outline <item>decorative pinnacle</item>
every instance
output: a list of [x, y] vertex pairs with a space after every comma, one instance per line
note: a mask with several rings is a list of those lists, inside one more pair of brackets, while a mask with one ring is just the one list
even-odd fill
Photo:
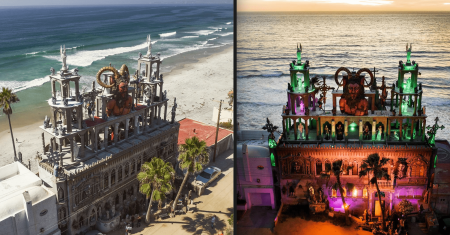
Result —
[[151, 42], [151, 38], [150, 33], [147, 37], [147, 41], [148, 47], [147, 55], [145, 56], [149, 57], [151, 54], [151, 47], [152, 49]]

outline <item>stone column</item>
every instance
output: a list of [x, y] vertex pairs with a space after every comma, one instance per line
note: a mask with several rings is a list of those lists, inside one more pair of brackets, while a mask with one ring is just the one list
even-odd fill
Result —
[[118, 140], [118, 132], [119, 124], [121, 123], [115, 123], [114, 126], [114, 144], [116, 144]]
[[376, 120], [373, 120], [372, 129], [372, 140], [375, 140], [376, 136]]
[[74, 146], [75, 142], [74, 144], [74, 139], [73, 137], [69, 137], [70, 146], [71, 158], [71, 162], [75, 162]]
[[345, 120], [344, 123], [344, 136], [346, 142], [348, 139], [348, 120]]
[[297, 119], [294, 119], [294, 140], [297, 140]]
[[42, 135], [42, 140], [43, 152], [45, 155], [46, 150], [45, 152], [45, 141], [44, 132], [42, 132], [41, 137]]
[[94, 146], [93, 148], [95, 153], [96, 151], [97, 153], [98, 147], [98, 138], [99, 132], [96, 127], [93, 131], [94, 133], [94, 144], [93, 142]]
[[390, 129], [391, 125], [390, 120], [389, 118], [387, 121], [387, 127], [385, 129], [385, 140], [389, 140], [390, 136]]
[[309, 133], [308, 131], [310, 123], [309, 124], [309, 119], [306, 119], [305, 122], [305, 139], [308, 140], [309, 140]]
[[128, 117], [125, 121], [125, 139], [127, 139], [128, 138], [129, 124], [130, 119]]
[[149, 65], [148, 63], [149, 69], [149, 77], [151, 77], [153, 73], [153, 68], [152, 64], [153, 64], [151, 61], [153, 59], [149, 58], [149, 62], [150, 60]]
[[77, 115], [78, 129], [81, 130], [83, 129], [82, 122], [83, 116], [82, 112], [83, 108], [82, 110], [82, 105], [80, 105], [77, 110]]
[[156, 71], [157, 76], [158, 80], [160, 76], [159, 72], [160, 74], [160, 66], [161, 62], [159, 61], [155, 64], [157, 64]]
[[158, 107], [158, 126], [160, 124], [161, 120], [161, 104], [159, 104]]
[[68, 109], [66, 109], [66, 116], [65, 120], [67, 128], [67, 133], [71, 133], [72, 131], [72, 109], [70, 108]]
[[414, 95], [414, 111], [413, 116], [417, 116], [416, 112], [417, 110], [417, 102], [418, 96], [416, 95], [418, 94]]
[[336, 120], [332, 119], [331, 128], [331, 138], [333, 142], [333, 144], [336, 139], [336, 126], [335, 121]]
[[164, 121], [168, 121], [166, 120], [167, 116], [167, 100], [164, 104]]
[[159, 102], [163, 101], [162, 100], [163, 92], [163, 82], [161, 82], [159, 83], [160, 87], [160, 93], [158, 94], [160, 94], [159, 98]]
[[85, 154], [85, 141], [84, 136], [85, 138], [85, 133], [81, 134], [80, 133], [81, 145], [79, 151], [80, 158], [84, 158]]
[[403, 95], [400, 95], [400, 102], [398, 108], [399, 106], [399, 109], [398, 116], [402, 116], [402, 111], [403, 99]]
[[56, 98], [56, 93], [55, 80], [51, 79], [51, 86], [52, 92], [52, 96]]
[[136, 134], [139, 134], [140, 133], [139, 126], [139, 115], [136, 115], [134, 119], [134, 128], [136, 132]]
[[154, 112], [155, 106], [152, 106], [150, 109], [150, 125], [152, 129], [154, 126], [154, 116], [155, 110]]
[[362, 138], [363, 128], [363, 123], [361, 119], [359, 122], [359, 140], [363, 139]]
[[108, 145], [108, 127], [107, 125], [104, 129], [104, 141], [103, 145], [104, 143], [104, 148], [106, 149]]
[[143, 131], [145, 132], [148, 128], [147, 129], [148, 114], [149, 109], [148, 107], [144, 109], [143, 116]]
[[79, 99], [80, 92], [79, 94], [79, 81], [77, 81], [79, 80], [75, 81], [75, 92], [76, 100], [77, 102], [81, 101]]
[[108, 188], [111, 188], [111, 171], [108, 171], [107, 175], [108, 173]]
[[107, 101], [106, 97], [101, 97], [102, 101], [102, 115], [98, 117], [103, 118], [103, 114], [106, 114], [106, 105], [107, 107], [106, 102], [107, 104], [106, 100]]
[[415, 126], [414, 128], [415, 124], [414, 126], [415, 122], [415, 120], [411, 118], [411, 136], [410, 140], [411, 142], [415, 139], [413, 137]]
[[62, 144], [63, 140], [64, 139], [59, 139], [59, 153], [63, 152], [62, 151], [62, 146], [63, 142]]

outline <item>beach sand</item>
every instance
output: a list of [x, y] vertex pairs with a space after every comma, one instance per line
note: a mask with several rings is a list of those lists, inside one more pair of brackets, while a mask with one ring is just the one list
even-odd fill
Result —
[[[165, 81], [163, 89], [167, 91], [167, 95], [169, 99], [167, 119], [170, 119], [174, 96], [177, 102], [176, 120], [180, 120], [183, 118], [188, 118], [200, 121], [209, 124], [215, 125], [216, 123], [212, 120], [213, 108], [218, 106], [221, 99], [225, 101], [222, 105], [223, 108], [228, 108], [227, 93], [233, 89], [233, 47], [229, 46], [222, 51], [207, 57], [201, 59], [195, 63], [187, 63], [183, 66], [180, 66], [170, 72], [164, 74]], [[50, 107], [45, 107], [36, 112], [28, 113], [20, 113], [20, 116], [12, 114], [11, 119], [14, 137], [14, 141], [19, 140], [15, 143], [17, 152], [21, 152], [25, 163], [31, 162], [31, 170], [36, 173], [38, 170], [35, 158], [37, 150], [42, 154], [42, 140], [41, 135], [42, 131], [39, 127], [43, 122], [45, 115], [49, 115], [50, 111]], [[0, 167], [14, 162], [14, 155], [8, 123], [7, 122], [0, 126]], [[49, 143], [50, 136], [46, 134], [46, 144]]]

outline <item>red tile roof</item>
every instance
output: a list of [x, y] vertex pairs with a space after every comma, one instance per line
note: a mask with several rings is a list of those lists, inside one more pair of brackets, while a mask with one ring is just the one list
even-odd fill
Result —
[[[185, 143], [185, 139], [190, 138], [196, 135], [200, 140], [204, 140], [208, 146], [214, 145], [215, 141], [216, 126], [205, 124], [201, 122], [186, 118], [179, 121], [180, 127], [178, 139], [178, 145]], [[218, 142], [225, 137], [234, 132], [223, 128], [219, 128]], [[195, 128], [195, 133], [194, 131]]]

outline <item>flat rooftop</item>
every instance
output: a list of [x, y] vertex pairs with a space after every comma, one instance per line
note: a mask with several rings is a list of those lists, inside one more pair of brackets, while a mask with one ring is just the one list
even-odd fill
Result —
[[[201, 140], [206, 142], [207, 146], [211, 146], [215, 144], [216, 129], [217, 127], [187, 118], [185, 118], [179, 121], [180, 125], [178, 140], [178, 145], [184, 144], [186, 139], [191, 137], [196, 136]], [[218, 141], [233, 133], [232, 131], [223, 128], [219, 128], [218, 137]]]

